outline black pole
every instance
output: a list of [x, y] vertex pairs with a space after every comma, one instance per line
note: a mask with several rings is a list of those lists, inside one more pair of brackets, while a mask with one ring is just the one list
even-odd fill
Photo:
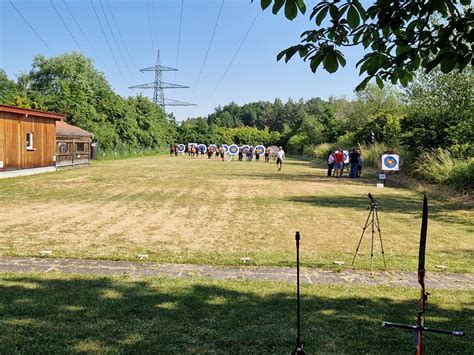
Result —
[[297, 343], [295, 348], [292, 353], [292, 355], [296, 355], [298, 354], [302, 355], [306, 354], [304, 350], [304, 345], [301, 340], [300, 317], [300, 284], [299, 255], [299, 248], [300, 234], [298, 230], [295, 235], [296, 245], [296, 249], [297, 283]]

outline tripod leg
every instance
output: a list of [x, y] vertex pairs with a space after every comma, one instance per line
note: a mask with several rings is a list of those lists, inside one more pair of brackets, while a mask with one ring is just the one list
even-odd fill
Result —
[[376, 218], [376, 224], [378, 231], [381, 246], [381, 250], [384, 264], [384, 269], [386, 269], [386, 263], [384, 253], [384, 251], [382, 239], [380, 226], [379, 221], [378, 214], [377, 210], [375, 210]]
[[375, 209], [376, 208], [372, 209], [372, 213], [371, 228], [371, 262], [370, 271], [372, 274], [373, 268], [373, 255], [374, 237], [375, 231], [374, 227], [375, 223]]
[[360, 246], [366, 229], [368, 226], [369, 220], [371, 216], [372, 210], [370, 210], [365, 225], [364, 225], [362, 233], [356, 249], [352, 263], [353, 266]]

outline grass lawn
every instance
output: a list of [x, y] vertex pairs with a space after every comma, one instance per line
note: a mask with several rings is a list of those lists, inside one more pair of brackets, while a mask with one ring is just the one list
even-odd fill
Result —
[[[160, 156], [95, 163], [91, 167], [34, 176], [0, 180], [0, 255], [37, 256], [41, 250], [51, 250], [54, 257], [136, 260], [138, 254], [149, 254], [149, 261], [230, 265], [240, 264], [240, 257], [250, 257], [255, 265], [294, 265], [294, 235], [296, 230], [301, 231], [301, 259], [304, 266], [330, 267], [333, 260], [343, 260], [349, 267], [367, 215], [367, 193], [371, 191], [380, 202], [379, 215], [388, 269], [416, 270], [422, 199], [420, 191], [395, 186], [377, 190], [375, 177], [356, 180], [327, 178], [325, 169], [304, 161], [287, 159], [281, 172], [277, 172], [274, 163], [227, 162]], [[427, 270], [434, 270], [434, 264], [446, 265], [451, 272], [474, 272], [474, 216], [471, 210], [454, 199], [443, 198], [435, 191], [430, 193], [430, 216], [427, 252]], [[356, 267], [366, 270], [369, 266], [370, 236], [369, 230], [364, 237]], [[383, 267], [378, 241], [375, 245], [376, 269]]]
[[[289, 354], [294, 347], [295, 337], [295, 285], [284, 283], [229, 281], [214, 281], [206, 279], [171, 279], [165, 278], [141, 279], [122, 277], [110, 278], [44, 274], [0, 274], [0, 353], [42, 353], [46, 354], [79, 352], [96, 353], [218, 353]], [[411, 353], [415, 338], [412, 331], [382, 328], [382, 320], [412, 324], [416, 321], [419, 291], [415, 289], [376, 287], [354, 287], [302, 285], [302, 331], [308, 353]], [[426, 352], [432, 354], [459, 353], [472, 353], [471, 335], [474, 331], [474, 292], [432, 290], [425, 322], [426, 326], [466, 331], [467, 336], [459, 337], [427, 333], [425, 338]]]

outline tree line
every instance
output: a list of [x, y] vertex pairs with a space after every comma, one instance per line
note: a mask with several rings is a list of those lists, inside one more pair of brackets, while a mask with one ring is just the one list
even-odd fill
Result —
[[[445, 73], [435, 68], [429, 74], [418, 72], [406, 88], [395, 86], [380, 87], [371, 84], [356, 93], [353, 99], [339, 97], [302, 99], [295, 101], [289, 98], [285, 103], [277, 97], [273, 102], [261, 101], [239, 105], [233, 102], [217, 107], [209, 116], [189, 118], [178, 123], [172, 114], [168, 115], [148, 98], [141, 95], [124, 98], [114, 92], [104, 75], [95, 68], [91, 60], [79, 53], [73, 52], [49, 58], [39, 55], [34, 57], [30, 71], [19, 76], [16, 81], [10, 80], [4, 71], [0, 69], [0, 103], [65, 113], [69, 122], [93, 133], [102, 149], [113, 149], [119, 145], [134, 148], [158, 149], [172, 143], [222, 143], [282, 145], [291, 153], [322, 157], [335, 146], [349, 148], [363, 145], [367, 147], [383, 144], [386, 148], [403, 151], [407, 161], [415, 161], [424, 154], [443, 150], [443, 155], [462, 161], [471, 161], [474, 151], [474, 120], [472, 106], [473, 70]], [[468, 174], [474, 174], [468, 163]]]

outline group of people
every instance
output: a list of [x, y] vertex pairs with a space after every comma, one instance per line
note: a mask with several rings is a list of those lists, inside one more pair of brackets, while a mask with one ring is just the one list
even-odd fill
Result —
[[[203, 149], [201, 150], [198, 145], [191, 144], [184, 147], [184, 151], [183, 154], [188, 154], [189, 157], [198, 158], [207, 155], [208, 159], [212, 159], [213, 158], [218, 159], [220, 158], [223, 162], [226, 158], [226, 156], [230, 156], [227, 149], [223, 146], [210, 145], [207, 150]], [[245, 156], [246, 161], [252, 161], [254, 160], [259, 163], [262, 151], [256, 147], [248, 146], [244, 147], [240, 146], [237, 155], [239, 161], [243, 161]], [[278, 150], [266, 147], [263, 152], [265, 162], [269, 162], [272, 157], [276, 162], [278, 170], [281, 170], [282, 165], [285, 158], [285, 154], [282, 147], [278, 147]], [[177, 156], [179, 152], [177, 144], [170, 144], [170, 156]]]
[[327, 159], [328, 171], [327, 176], [342, 177], [344, 168], [349, 167], [350, 163], [349, 177], [354, 178], [360, 177], [362, 169], [362, 157], [359, 151], [354, 148], [350, 151], [349, 156], [349, 163], [345, 163], [344, 151], [342, 149], [338, 149], [335, 151], [330, 153]]

